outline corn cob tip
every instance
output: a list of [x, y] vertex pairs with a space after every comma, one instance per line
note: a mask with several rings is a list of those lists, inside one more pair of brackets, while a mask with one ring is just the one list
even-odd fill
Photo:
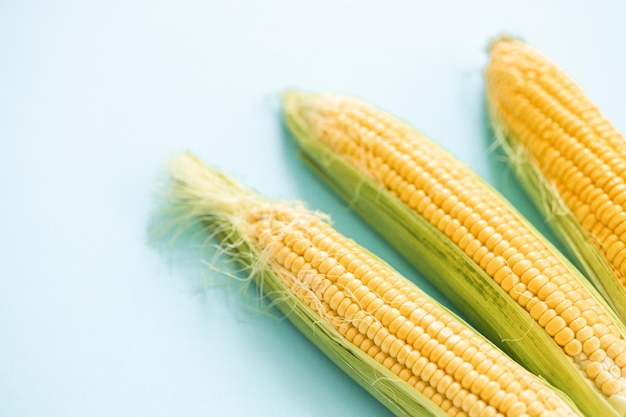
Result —
[[286, 114], [292, 113], [296, 109], [297, 109], [301, 100], [302, 94], [300, 91], [291, 89], [282, 93], [281, 97], [283, 106], [283, 112]]
[[171, 172], [175, 172], [180, 166], [188, 163], [197, 164], [203, 165], [199, 158], [195, 156], [191, 151], [185, 151], [178, 154], [172, 156], [168, 162], [168, 167]]
[[303, 94], [300, 90], [291, 89], [284, 91], [282, 94], [282, 99], [283, 103], [291, 103], [296, 100]]
[[284, 117], [287, 124], [292, 132], [295, 133], [295, 137], [298, 142], [307, 141], [311, 138], [310, 132], [311, 124], [309, 119], [312, 114], [317, 114], [316, 107], [321, 94], [307, 92], [296, 90], [288, 90], [283, 93], [282, 97]]
[[492, 52], [495, 47], [500, 44], [507, 42], [523, 42], [523, 39], [519, 37], [513, 35], [507, 34], [500, 34], [490, 40], [488, 44], [487, 49], [488, 52]]
[[286, 91], [282, 94], [282, 98], [283, 106], [285, 113], [290, 114], [295, 114], [300, 113], [303, 108], [310, 100], [315, 94], [306, 92], [299, 90], [290, 89]]
[[196, 156], [192, 153], [187, 151], [172, 157], [169, 162], [168, 166], [172, 182], [169, 195], [170, 200], [175, 204], [187, 207], [190, 213], [209, 212], [226, 219], [236, 216], [265, 201], [260, 195], [231, 177], [212, 167], [206, 165]]

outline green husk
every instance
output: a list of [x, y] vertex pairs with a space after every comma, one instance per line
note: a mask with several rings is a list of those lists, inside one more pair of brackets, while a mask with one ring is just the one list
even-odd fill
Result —
[[378, 362], [350, 343], [338, 332], [291, 292], [266, 261], [263, 256], [247, 239], [242, 227], [246, 220], [246, 214], [253, 207], [270, 204], [271, 202], [218, 171], [205, 165], [189, 152], [172, 159], [170, 197], [173, 209], [183, 221], [201, 220], [221, 242], [221, 249], [240, 263], [265, 296], [315, 345], [346, 373], [397, 416], [445, 417], [446, 413], [407, 383], [392, 373]]
[[492, 106], [488, 104], [490, 118], [496, 140], [508, 156], [508, 161], [519, 182], [545, 219], [551, 229], [563, 244], [575, 263], [585, 272], [585, 276], [589, 279], [615, 312], [621, 321], [626, 324], [626, 290], [616, 277], [611, 265], [592, 239], [590, 234], [586, 231], [560, 197], [558, 192], [541, 172], [538, 166], [528, 151], [514, 136], [498, 116]]
[[[301, 154], [308, 166], [376, 230], [384, 237], [465, 315], [474, 326], [491, 341], [519, 363], [570, 397], [585, 415], [626, 416], [626, 404], [611, 405], [600, 393], [585, 380], [569, 359], [540, 326], [470, 258], [442, 233], [391, 193], [333, 151], [314, 135], [299, 111], [302, 106], [306, 107], [309, 94], [290, 91], [283, 95], [285, 121], [301, 150]], [[506, 199], [485, 183], [494, 194], [494, 198]], [[523, 220], [523, 216], [511, 206], [510, 210]], [[539, 234], [528, 221], [524, 221], [527, 227]], [[546, 239], [546, 244], [558, 255], [557, 251]], [[591, 291], [595, 293], [593, 288], [583, 280], [584, 285]], [[580, 275], [572, 266], [573, 273]]]

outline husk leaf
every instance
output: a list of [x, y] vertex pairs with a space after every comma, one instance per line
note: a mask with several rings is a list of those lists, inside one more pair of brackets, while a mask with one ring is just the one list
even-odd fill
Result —
[[626, 290], [617, 278], [610, 264], [593, 240], [591, 236], [582, 226], [571, 211], [565, 204], [551, 183], [541, 172], [537, 164], [526, 149], [505, 126], [492, 107], [488, 105], [490, 118], [497, 144], [501, 146], [508, 157], [508, 161], [520, 184], [543, 216], [551, 229], [563, 244], [576, 264], [585, 272], [586, 279], [590, 280], [595, 287], [615, 312], [621, 322], [626, 324]]
[[336, 330], [307, 305], [292, 293], [254, 245], [246, 237], [243, 228], [248, 211], [255, 206], [271, 204], [268, 200], [218, 171], [205, 165], [189, 152], [173, 158], [171, 165], [171, 203], [184, 218], [198, 218], [204, 221], [207, 228], [221, 240], [224, 251], [238, 261], [245, 269], [264, 295], [316, 346], [341, 369], [397, 416], [443, 417], [448, 415], [413, 387], [392, 373], [378, 362], [349, 342]]
[[[384, 237], [466, 316], [472, 325], [496, 345], [523, 366], [566, 394], [585, 415], [626, 416], [626, 409], [618, 411], [592, 386], [582, 376], [569, 359], [540, 326], [472, 260], [446, 236], [390, 192], [362, 173], [359, 169], [336, 154], [320, 140], [314, 136], [306, 122], [298, 113], [302, 100], [307, 100], [307, 93], [289, 92], [283, 96], [286, 123], [300, 148], [305, 162], [356, 212]], [[514, 208], [510, 208], [519, 218], [524, 219]], [[493, 188], [494, 195], [506, 202]], [[526, 220], [527, 226], [539, 234]]]

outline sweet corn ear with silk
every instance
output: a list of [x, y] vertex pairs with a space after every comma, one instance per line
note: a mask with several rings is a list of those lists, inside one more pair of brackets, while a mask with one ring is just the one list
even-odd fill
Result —
[[385, 263], [333, 228], [325, 216], [307, 210], [300, 205], [269, 201], [187, 153], [174, 158], [171, 164], [172, 179], [170, 192], [175, 212], [183, 219], [196, 218], [223, 240], [223, 251], [235, 257], [249, 272], [260, 288], [309, 339], [340, 367], [398, 416], [469, 416], [473, 417], [514, 416], [583, 416], [569, 400], [516, 363], [458, 318]]
[[590, 415], [626, 416], [626, 331], [614, 313], [581, 274], [502, 197], [464, 164], [407, 125], [384, 112], [356, 99], [343, 96], [288, 91], [283, 97], [286, 122], [300, 147], [306, 162], [336, 191], [417, 267], [479, 330], [526, 367], [569, 395], [583, 412]]
[[495, 132], [499, 141], [508, 153], [520, 181], [564, 244], [580, 263], [594, 284], [611, 304], [622, 321], [626, 322], [626, 143], [624, 138], [571, 78], [565, 72], [543, 55], [523, 42], [508, 38], [500, 38], [491, 45], [489, 63], [485, 73], [487, 85], [487, 101]]

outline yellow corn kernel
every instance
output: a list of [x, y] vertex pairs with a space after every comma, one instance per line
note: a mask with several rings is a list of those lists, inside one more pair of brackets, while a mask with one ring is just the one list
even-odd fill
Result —
[[[399, 414], [413, 409], [412, 415], [424, 415], [422, 409], [411, 408], [414, 401], [422, 399], [421, 407], [435, 416], [446, 414], [450, 416], [466, 415], [474, 417], [502, 414], [518, 415], [531, 407], [542, 411], [540, 415], [569, 416], [581, 415], [542, 381], [510, 359], [481, 336], [395, 271], [329, 225], [323, 218], [304, 209], [279, 203], [269, 204], [259, 196], [206, 167], [186, 153], [173, 161], [172, 169], [174, 196], [191, 212], [211, 221], [210, 226], [231, 232], [225, 234], [230, 250], [237, 248], [244, 253], [238, 259], [260, 275], [259, 284], [303, 331], [339, 364], [361, 378], [360, 382], [380, 397], [385, 391], [379, 384], [396, 387], [383, 401]], [[501, 408], [488, 403], [489, 399], [497, 395], [505, 399]], [[497, 362], [499, 371], [496, 377], [507, 384], [494, 382], [493, 367]], [[394, 290], [396, 304], [389, 303], [384, 296]], [[293, 264], [304, 256], [297, 274], [292, 271]], [[602, 382], [607, 384], [611, 381], [601, 373]], [[306, 316], [307, 326], [300, 326]], [[369, 380], [361, 375], [372, 375]]]
[[[604, 334], [592, 326], [597, 323], [613, 323], [614, 319], [595, 292], [588, 287], [578, 272], [565, 263], [562, 257], [503, 198], [484, 183], [467, 166], [403, 123], [383, 112], [358, 100], [342, 96], [288, 92], [284, 97], [287, 120], [306, 156], [327, 181], [418, 267], [422, 268], [430, 280], [463, 308], [465, 313], [496, 343], [502, 342], [503, 336], [514, 323], [496, 318], [502, 303], [523, 323], [534, 322], [543, 328], [543, 336], [551, 340], [532, 354], [526, 345], [504, 343], [500, 345], [532, 369], [546, 377], [559, 388], [586, 391], [588, 382], [596, 388], [596, 395], [610, 402], [620, 413], [626, 410], [626, 367], [611, 376], [611, 384], [593, 377], [586, 370], [593, 352], [587, 349], [594, 345], [576, 339], [577, 332], [567, 326], [578, 319], [598, 338]], [[575, 369], [586, 382], [577, 383], [576, 388], [562, 384], [557, 364], [540, 358], [546, 349], [558, 356], [567, 364], [575, 363]], [[480, 289], [459, 276], [459, 269], [450, 268], [449, 264], [458, 265], [482, 283]], [[620, 326], [614, 343], [626, 347], [626, 331]], [[602, 369], [609, 370], [615, 363], [616, 355], [602, 358]], [[490, 298], [485, 300], [486, 287], [493, 287]], [[415, 237], [410, 240], [416, 247], [407, 246], [408, 233]], [[372, 187], [367, 199], [359, 197], [369, 190], [365, 187]], [[468, 303], [466, 291], [471, 291], [472, 303]], [[464, 291], [455, 290], [454, 285], [463, 285]], [[454, 220], [458, 228], [446, 227]], [[516, 337], [529, 338], [525, 331]], [[510, 298], [501, 302], [503, 292]], [[428, 240], [419, 239], [421, 234], [428, 236]], [[433, 262], [441, 269], [434, 271]], [[474, 266], [465, 266], [471, 260]], [[588, 310], [594, 314], [579, 313]]]
[[565, 72], [543, 55], [523, 42], [503, 37], [491, 45], [491, 57], [485, 73], [487, 84], [487, 99], [492, 119], [500, 142], [511, 157], [510, 162], [518, 167], [515, 171], [521, 182], [540, 210], [553, 219], [550, 223], [567, 248], [574, 254], [594, 283], [613, 307], [622, 320], [626, 322], [626, 246], [626, 164], [626, 142], [623, 137], [578, 86]]
[[[454, 412], [462, 411], [472, 415], [479, 415], [487, 407], [485, 398], [481, 398], [481, 392], [491, 379], [486, 374], [476, 371], [484, 361], [497, 362], [502, 360], [502, 355], [473, 333], [471, 339], [463, 338], [466, 342], [462, 350], [454, 349], [461, 341], [450, 336], [458, 334], [458, 322], [413, 288], [409, 283], [397, 278], [391, 280], [382, 278], [392, 276], [394, 272], [380, 265], [375, 265], [378, 275], [367, 284], [361, 284], [368, 289], [367, 293], [356, 294], [337, 284], [333, 290], [333, 296], [339, 298], [334, 304], [349, 302], [362, 307], [354, 313], [342, 318], [352, 326], [339, 325], [335, 328], [340, 331], [355, 329], [369, 341], [366, 345], [360, 345], [371, 353], [375, 351], [379, 361], [393, 361], [397, 375], [415, 375], [416, 385], [424, 386], [423, 394], [435, 402], [435, 395], [460, 405], [449, 407]], [[268, 230], [252, 227], [249, 237], [255, 244], [277, 248], [281, 252], [301, 243], [295, 240], [287, 242], [281, 235], [281, 231], [288, 229], [290, 224], [294, 224], [302, 239], [311, 240], [307, 233], [312, 225], [287, 219], [263, 224]], [[420, 328], [420, 336], [412, 342], [399, 338], [405, 334], [386, 326], [401, 315], [401, 310], [389, 306], [382, 297], [387, 288], [382, 284], [387, 284], [406, 296], [407, 311], [412, 312], [402, 318], [416, 328]], [[354, 255], [355, 245], [330, 227], [311, 217], [318, 235], [322, 234], [340, 247], [347, 247]], [[519, 376], [524, 372], [507, 360], [501, 378], [509, 378], [518, 382], [519, 386], [529, 389], [531, 384]], [[317, 269], [314, 262], [308, 266], [317, 274], [324, 273], [319, 269], [324, 265], [336, 265], [342, 262], [321, 249], [318, 255]], [[533, 401], [525, 402], [514, 393], [505, 390], [504, 394], [515, 410], [525, 410]], [[449, 362], [457, 358], [461, 363], [453, 369], [442, 368], [437, 361], [447, 354]], [[463, 388], [450, 397], [441, 396], [455, 380]], [[274, 217], [273, 208], [262, 213], [255, 213], [256, 217], [267, 219]], [[276, 265], [278, 270], [282, 270], [283, 262], [278, 257], [269, 262]], [[299, 288], [303, 283], [288, 279], [292, 288]], [[547, 393], [533, 391], [535, 397], [542, 398]], [[262, 240], [261, 236], [274, 236], [274, 241]], [[324, 309], [318, 312], [323, 317], [330, 312]], [[286, 215], [282, 212], [277, 218], [286, 219]], [[355, 279], [351, 277], [343, 281], [351, 282]], [[415, 361], [410, 360], [412, 353], [416, 357]], [[488, 390], [487, 397], [495, 395]], [[462, 394], [463, 400], [454, 400]], [[384, 281], [379, 285], [377, 277]], [[379, 348], [372, 351], [372, 345]], [[293, 213], [300, 217], [302, 213]], [[347, 271], [348, 265], [342, 267]]]

